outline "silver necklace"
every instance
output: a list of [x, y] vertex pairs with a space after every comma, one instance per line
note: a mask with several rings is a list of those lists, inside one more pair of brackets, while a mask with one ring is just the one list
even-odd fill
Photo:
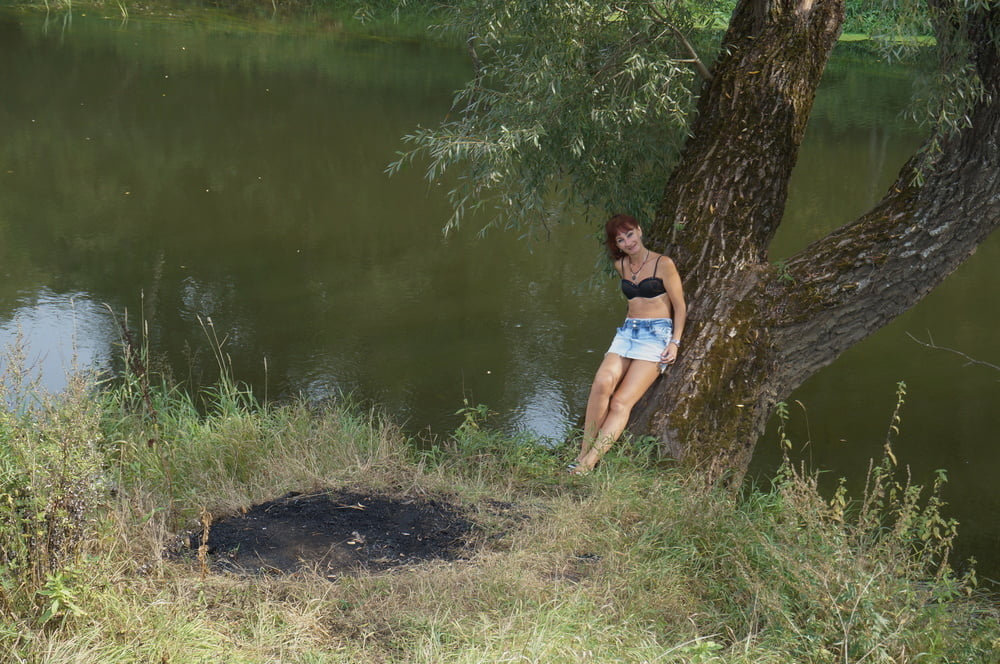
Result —
[[649, 259], [650, 252], [647, 248], [647, 250], [644, 261], [640, 265], [638, 269], [633, 269], [631, 260], [628, 261], [630, 271], [632, 271], [632, 281], [635, 282], [638, 275], [641, 271]]

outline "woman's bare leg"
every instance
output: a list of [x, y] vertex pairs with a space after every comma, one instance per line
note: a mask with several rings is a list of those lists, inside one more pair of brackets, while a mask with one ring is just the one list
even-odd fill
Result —
[[612, 396], [622, 379], [631, 361], [616, 354], [608, 353], [597, 370], [591, 389], [586, 410], [581, 449], [575, 460], [578, 464], [590, 450], [608, 413]]
[[[598, 425], [596, 434], [590, 441], [589, 447], [582, 452], [578, 462], [577, 471], [584, 472], [591, 470], [623, 432], [627, 424], [632, 409], [653, 383], [659, 374], [657, 363], [638, 360], [634, 360], [629, 362], [618, 386], [613, 391], [603, 419]], [[587, 441], [585, 430], [585, 442]]]

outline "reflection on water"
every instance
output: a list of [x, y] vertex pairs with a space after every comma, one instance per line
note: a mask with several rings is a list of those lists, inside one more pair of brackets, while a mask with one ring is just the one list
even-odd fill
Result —
[[[612, 279], [594, 278], [599, 245], [590, 226], [563, 224], [532, 244], [501, 232], [479, 240], [473, 227], [443, 239], [439, 229], [449, 212], [444, 191], [426, 186], [417, 169], [390, 179], [383, 172], [408, 130], [440, 120], [469, 70], [463, 53], [425, 46], [303, 35], [261, 35], [131, 21], [124, 26], [78, 16], [68, 30], [45, 31], [39, 22], [0, 21], [5, 88], [0, 107], [0, 339], [10, 343], [21, 329], [35, 375], [57, 390], [68, 366], [113, 363], [117, 328], [108, 310], [148, 324], [152, 352], [178, 377], [197, 385], [213, 381], [217, 368], [206, 328], [209, 319], [239, 378], [270, 399], [299, 394], [318, 400], [343, 391], [383, 408], [412, 431], [446, 432], [458, 424], [462, 404], [486, 404], [504, 427], [557, 439], [568, 434], [583, 411], [591, 377], [626, 307]], [[987, 559], [1000, 531], [1000, 495], [988, 470], [1000, 461], [997, 375], [911, 342], [908, 332], [998, 364], [995, 336], [1000, 242], [995, 238], [924, 302], [846, 354], [796, 392], [790, 432], [802, 454], [835, 477], [863, 478], [869, 457], [880, 455], [899, 379], [909, 386], [896, 453], [924, 482], [937, 467], [950, 470], [948, 497], [968, 531], [962, 540]], [[842, 48], [825, 80], [791, 186], [787, 216], [772, 251], [772, 260], [783, 259], [872, 205], [920, 138], [899, 116], [911, 86], [905, 69], [875, 66]], [[772, 435], [758, 446], [754, 473], [769, 474], [780, 456]]]
[[0, 358], [0, 372], [10, 396], [19, 394], [28, 387], [39, 387], [44, 392], [55, 394], [65, 388], [67, 377], [82, 370], [109, 367], [109, 355], [115, 335], [114, 323], [107, 309], [80, 293], [56, 294], [43, 289], [17, 305], [11, 314], [0, 317], [0, 348], [4, 351]]

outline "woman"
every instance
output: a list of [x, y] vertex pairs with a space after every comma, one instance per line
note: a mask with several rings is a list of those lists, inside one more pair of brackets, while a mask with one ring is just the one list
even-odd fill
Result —
[[685, 326], [687, 310], [679, 274], [674, 263], [670, 258], [651, 251], [644, 246], [642, 229], [633, 217], [621, 214], [612, 217], [605, 225], [605, 242], [616, 269], [622, 278], [621, 288], [628, 301], [627, 319], [618, 331], [596, 374], [587, 405], [581, 450], [575, 461], [568, 467], [571, 473], [582, 474], [590, 471], [624, 431], [633, 407], [665, 367], [676, 360]]

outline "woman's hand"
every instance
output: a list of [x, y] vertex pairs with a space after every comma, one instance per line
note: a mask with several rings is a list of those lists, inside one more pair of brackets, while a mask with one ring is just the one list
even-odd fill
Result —
[[673, 364], [677, 358], [678, 350], [678, 345], [674, 340], [668, 343], [660, 357], [662, 364]]

